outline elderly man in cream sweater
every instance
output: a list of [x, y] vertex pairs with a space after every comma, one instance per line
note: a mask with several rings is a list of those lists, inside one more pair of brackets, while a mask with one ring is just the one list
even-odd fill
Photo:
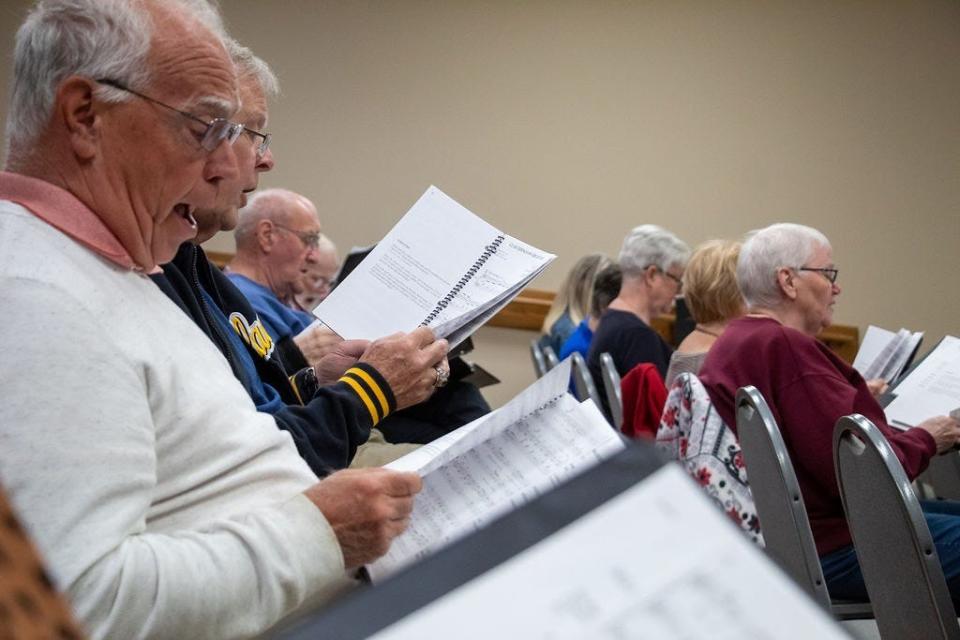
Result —
[[[379, 557], [406, 526], [420, 478], [381, 469], [338, 472], [319, 482], [269, 415], [259, 413], [217, 349], [145, 276], [196, 232], [191, 212], [211, 202], [220, 183], [238, 171], [231, 145], [243, 129], [228, 120], [237, 109], [236, 74], [223, 46], [217, 17], [199, 0], [43, 0], [18, 32], [7, 134], [7, 171], [0, 174], [0, 293], [10, 347], [0, 363], [0, 480], [89, 633], [95, 637], [247, 637], [261, 632], [298, 608], [317, 602], [348, 583], [348, 570]], [[360, 361], [387, 381], [404, 379], [427, 394], [447, 344], [423, 330], [373, 343]]]

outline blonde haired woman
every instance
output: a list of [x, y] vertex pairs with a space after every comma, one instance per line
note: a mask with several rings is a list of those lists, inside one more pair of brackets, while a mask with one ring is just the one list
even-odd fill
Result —
[[712, 345], [723, 332], [730, 321], [745, 314], [744, 302], [736, 278], [736, 269], [741, 246], [739, 241], [710, 240], [697, 247], [686, 266], [683, 277], [684, 297], [697, 326], [681, 343], [671, 357], [665, 380], [668, 389], [679, 374], [686, 372], [697, 374]]

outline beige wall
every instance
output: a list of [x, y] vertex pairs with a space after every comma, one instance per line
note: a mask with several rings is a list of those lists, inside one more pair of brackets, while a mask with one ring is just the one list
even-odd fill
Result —
[[[818, 226], [832, 239], [844, 289], [836, 321], [925, 330], [931, 341], [960, 330], [955, 266], [960, 244], [960, 4], [952, 0], [917, 2], [702, 2], [667, 0], [644, 2], [542, 2], [222, 0], [231, 31], [271, 63], [281, 78], [285, 94], [271, 112], [278, 168], [261, 182], [299, 190], [316, 201], [329, 234], [344, 247], [376, 241], [431, 182], [495, 225], [561, 256], [535, 285], [554, 289], [577, 256], [597, 250], [615, 254], [626, 230], [650, 221], [668, 226], [692, 244], [786, 219]], [[499, 360], [489, 367], [519, 385], [528, 375], [527, 353], [513, 354], [526, 338], [491, 329], [478, 339], [478, 357]], [[0, 34], [8, 60], [13, 28], [27, 3], [13, 0], [0, 5]], [[214, 248], [230, 249], [230, 238], [216, 238]], [[4, 91], [10, 64], [0, 69]]]

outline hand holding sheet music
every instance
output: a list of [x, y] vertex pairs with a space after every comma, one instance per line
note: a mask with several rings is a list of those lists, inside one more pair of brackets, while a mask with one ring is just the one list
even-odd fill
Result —
[[507, 303], [556, 257], [503, 233], [479, 218], [434, 187], [430, 187], [376, 247], [314, 311], [315, 315], [343, 338], [375, 339], [398, 331], [407, 332], [421, 325], [430, 326], [438, 337], [447, 338], [454, 347]]

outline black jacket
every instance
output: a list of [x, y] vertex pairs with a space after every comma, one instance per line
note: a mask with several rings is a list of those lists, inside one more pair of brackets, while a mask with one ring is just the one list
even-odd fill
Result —
[[[291, 434], [299, 452], [315, 473], [321, 476], [349, 465], [358, 446], [368, 439], [371, 428], [396, 408], [394, 396], [382, 376], [372, 367], [363, 363], [352, 368], [336, 384], [319, 387], [299, 349], [290, 338], [274, 343], [245, 297], [220, 270], [210, 264], [202, 249], [190, 243], [184, 243], [172, 262], [162, 266], [163, 272], [150, 277], [204, 332], [225, 356], [237, 378], [256, 402], [260, 383], [276, 393], [283, 400], [257, 408], [273, 414], [278, 426]], [[201, 292], [206, 292], [217, 308], [212, 310]], [[376, 391], [380, 391], [388, 406], [378, 402]], [[246, 354], [239, 352], [240, 343], [245, 347]], [[231, 327], [236, 335], [230, 336], [227, 327]]]

